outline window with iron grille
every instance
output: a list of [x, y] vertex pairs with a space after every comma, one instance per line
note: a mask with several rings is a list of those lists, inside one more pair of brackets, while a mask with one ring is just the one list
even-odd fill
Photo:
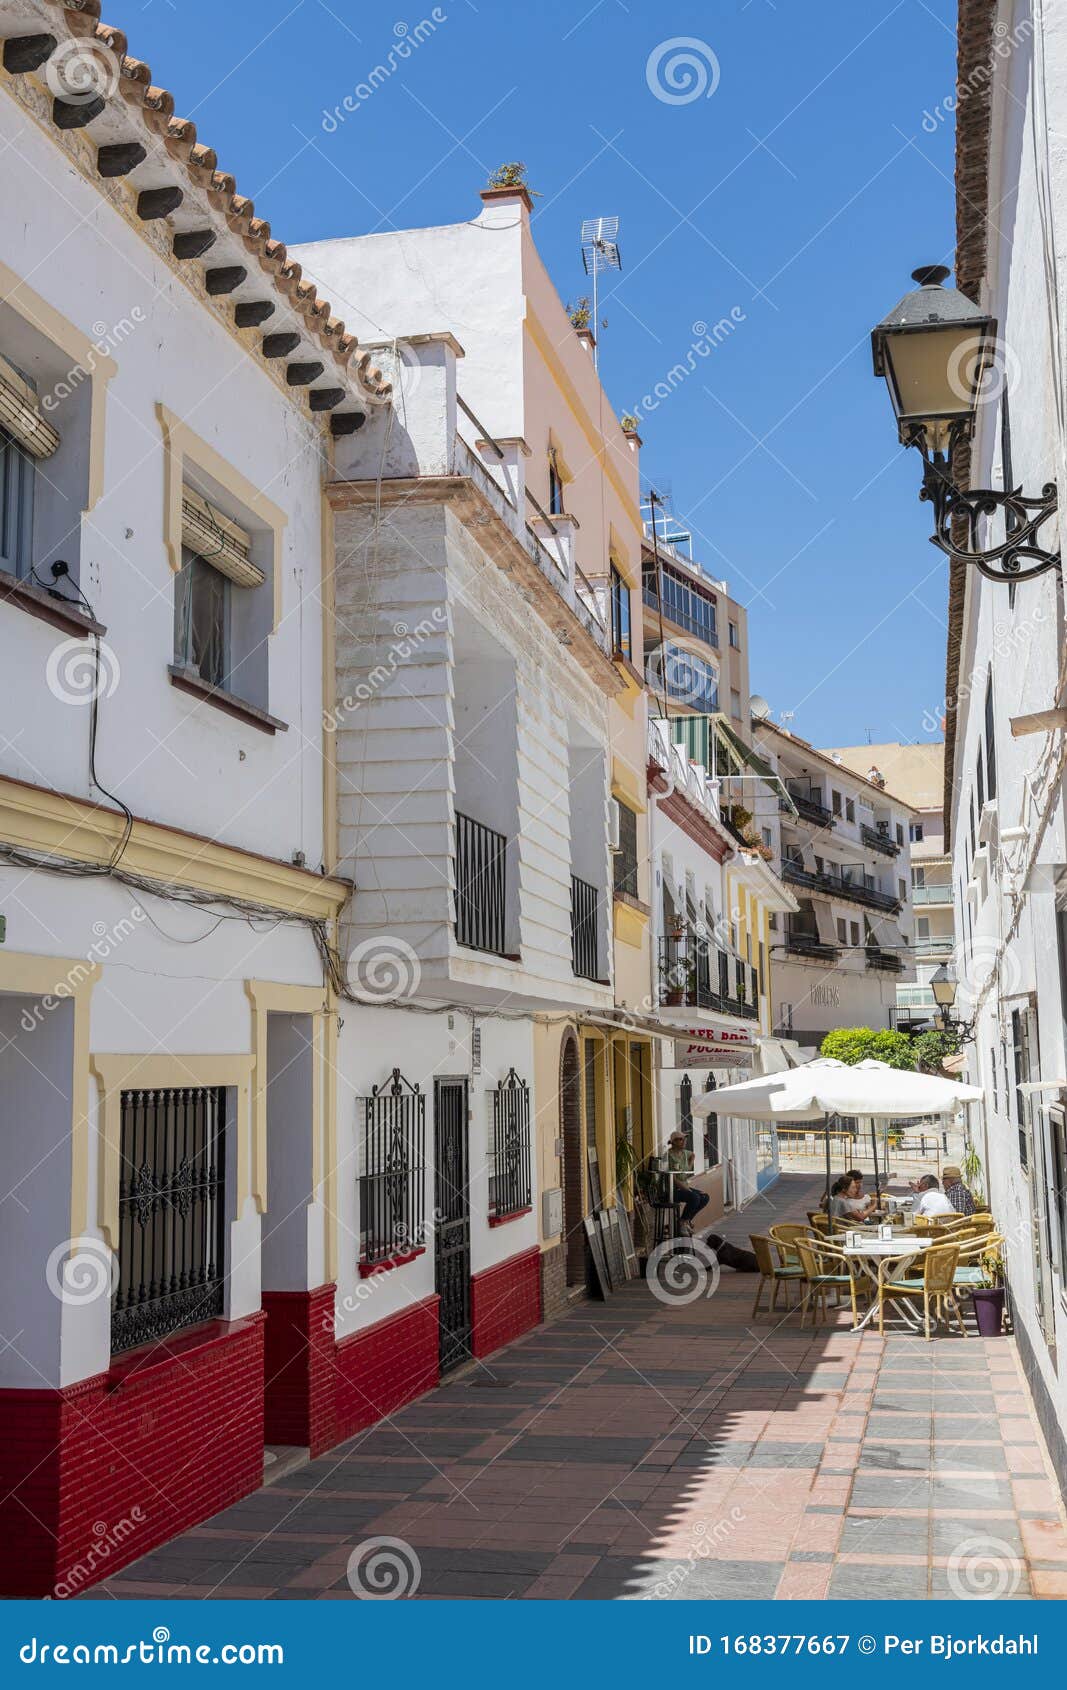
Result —
[[489, 1181], [489, 1212], [491, 1218], [503, 1218], [529, 1209], [532, 1201], [530, 1144], [530, 1098], [528, 1082], [519, 1078], [513, 1067], [493, 1091], [493, 1126], [492, 1157]]
[[636, 813], [621, 801], [616, 800], [619, 824], [619, 844], [614, 856], [614, 890], [638, 898], [638, 833]]
[[395, 1067], [388, 1082], [375, 1088], [362, 1100], [364, 1115], [359, 1176], [360, 1223], [360, 1261], [369, 1264], [383, 1261], [425, 1245], [425, 1096], [418, 1084], [409, 1083]]
[[35, 481], [35, 467], [33, 458], [6, 430], [0, 427], [0, 569], [19, 577], [28, 576], [32, 563], [33, 504]]
[[123, 1091], [120, 1110], [119, 1238], [111, 1317], [111, 1347], [114, 1354], [166, 1337], [183, 1328], [220, 1317], [224, 1310], [225, 1143], [226, 1089], [190, 1087]]

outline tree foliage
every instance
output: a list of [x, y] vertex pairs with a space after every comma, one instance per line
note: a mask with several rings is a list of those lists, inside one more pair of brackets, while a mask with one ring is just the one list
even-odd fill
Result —
[[826, 1035], [820, 1048], [820, 1054], [851, 1065], [870, 1059], [881, 1061], [894, 1068], [909, 1070], [915, 1067], [914, 1046], [904, 1033], [891, 1029], [874, 1030], [868, 1027], [834, 1029]]
[[944, 1058], [958, 1053], [960, 1047], [958, 1039], [951, 1034], [937, 1029], [930, 1029], [916, 1037], [912, 1042], [912, 1048], [915, 1068], [919, 1071], [943, 1076], [944, 1072], [942, 1064]]

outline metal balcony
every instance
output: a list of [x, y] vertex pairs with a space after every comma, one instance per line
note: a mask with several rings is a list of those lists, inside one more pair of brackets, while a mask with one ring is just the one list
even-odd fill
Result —
[[571, 914], [572, 972], [576, 977], [594, 981], [599, 981], [598, 958], [599, 896], [596, 888], [575, 875], [571, 877]]
[[902, 906], [901, 900], [890, 894], [884, 893], [859, 881], [846, 880], [837, 875], [809, 870], [787, 858], [782, 864], [782, 878], [787, 882], [888, 913], [898, 913]]
[[866, 948], [866, 959], [867, 967], [873, 970], [882, 972], [899, 973], [903, 972], [904, 962], [902, 957], [898, 953], [870, 945]]
[[888, 833], [865, 824], [861, 824], [860, 830], [862, 842], [871, 848], [890, 857], [896, 857], [902, 848]]
[[456, 937], [459, 945], [498, 955], [506, 955], [506, 837], [465, 815], [456, 813], [456, 886]]
[[[819, 827], [834, 828], [837, 819], [832, 811], [812, 794], [787, 787], [798, 817], [813, 823]], [[779, 798], [779, 810], [789, 813], [789, 806], [785, 800]]]
[[660, 939], [660, 1000], [664, 1006], [704, 1009], [748, 1019], [759, 1019], [759, 986], [757, 970], [718, 947], [710, 940], [689, 933]]
[[832, 962], [837, 960], [839, 953], [838, 947], [821, 939], [817, 928], [800, 925], [786, 925], [783, 949], [788, 953], [815, 960]]

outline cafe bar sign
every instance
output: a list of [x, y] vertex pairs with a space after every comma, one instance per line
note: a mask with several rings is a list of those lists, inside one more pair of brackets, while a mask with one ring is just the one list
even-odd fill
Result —
[[751, 1067], [754, 1042], [752, 1031], [746, 1027], [729, 1028], [719, 1027], [691, 1027], [684, 1030], [684, 1036], [675, 1039], [675, 1067], [685, 1069], [747, 1068]]

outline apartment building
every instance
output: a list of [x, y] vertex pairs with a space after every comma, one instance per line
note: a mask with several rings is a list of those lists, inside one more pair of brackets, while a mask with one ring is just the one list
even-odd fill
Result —
[[[23, 0], [3, 9], [0, 137], [10, 167], [0, 172], [0, 456], [0, 661], [11, 706], [0, 745], [0, 1102], [2, 1157], [0, 1424], [0, 1587], [5, 1595], [49, 1595], [92, 1554], [101, 1522], [124, 1522], [110, 1570], [202, 1520], [261, 1484], [268, 1443], [295, 1442], [283, 1364], [287, 1307], [297, 1285], [326, 1280], [336, 1237], [329, 1188], [337, 992], [324, 964], [349, 887], [333, 874], [324, 768], [322, 569], [330, 522], [322, 501], [332, 448], [391, 400], [388, 385], [254, 209], [116, 30], [94, 30], [91, 8]], [[103, 67], [99, 96], [57, 73], [81, 55]]]
[[[481, 1181], [482, 1260], [470, 1260], [477, 1304], [472, 1344], [479, 1355], [586, 1287], [585, 1216], [613, 1197], [619, 1167], [655, 1148], [645, 705], [637, 442], [614, 419], [598, 381], [588, 338], [573, 328], [534, 244], [525, 187], [484, 189], [478, 216], [454, 225], [318, 243], [299, 250], [302, 265], [349, 309], [398, 383], [395, 422], [385, 417], [345, 446], [330, 497], [341, 516], [337, 574], [337, 695], [373, 688], [367, 708], [342, 715], [336, 738], [342, 862], [357, 882], [345, 944], [370, 958], [385, 934], [414, 953], [412, 1003], [450, 1006], [426, 1020], [383, 1006], [380, 1035], [369, 1044], [354, 1031], [351, 1056], [362, 1072], [396, 1060], [409, 1078], [412, 1027], [418, 1027], [421, 1083], [462, 1082], [477, 1124], [486, 1087], [515, 1069], [531, 1089], [534, 1183], [522, 1215], [493, 1217], [485, 1202], [484, 1154], [470, 1152]], [[430, 1261], [399, 1264], [395, 1316], [410, 1322], [442, 1291]], [[429, 633], [415, 657], [374, 689], [380, 640], [398, 616]]]
[[764, 715], [752, 718], [752, 741], [757, 754], [774, 769], [782, 787], [774, 799], [764, 782], [753, 822], [800, 907], [774, 927], [775, 1031], [815, 1051], [829, 1030], [842, 1026], [890, 1027], [895, 1019], [897, 985], [911, 976], [910, 946], [912, 918], [910, 834], [916, 815], [909, 803], [849, 768], [840, 756], [816, 748]]
[[642, 547], [642, 610], [647, 681], [654, 712], [661, 716], [722, 713], [739, 733], [747, 731], [749, 683], [747, 610], [729, 594], [727, 583], [710, 575], [692, 559], [692, 535], [653, 497], [643, 504], [644, 532]]
[[911, 893], [914, 928], [914, 979], [897, 984], [894, 1024], [904, 1031], [919, 1031], [934, 1027], [936, 1007], [930, 981], [939, 966], [953, 962], [955, 943], [951, 857], [947, 853], [944, 824], [944, 745], [940, 742], [915, 744], [889, 743], [834, 748], [829, 755], [840, 757], [845, 765], [877, 786], [886, 787], [910, 804], [917, 814], [910, 827]]

